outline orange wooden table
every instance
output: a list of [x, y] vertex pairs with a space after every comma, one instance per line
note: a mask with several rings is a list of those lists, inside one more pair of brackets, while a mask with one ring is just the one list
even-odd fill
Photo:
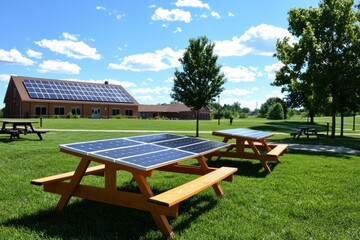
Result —
[[[168, 221], [167, 216], [177, 217], [179, 203], [209, 187], [213, 188], [216, 194], [220, 196], [224, 194], [219, 184], [221, 180], [232, 181], [232, 174], [238, 170], [230, 167], [210, 168], [205, 161], [204, 155], [214, 152], [229, 145], [225, 143], [210, 141], [203, 139], [166, 134], [155, 134], [142, 136], [60, 145], [60, 151], [66, 153], [80, 157], [81, 160], [75, 171], [38, 179], [30, 181], [33, 185], [44, 185], [44, 191], [62, 195], [56, 207], [56, 211], [62, 211], [72, 196], [115, 205], [149, 211], [161, 232], [165, 236], [173, 236], [174, 233]], [[199, 177], [184, 184], [159, 194], [154, 194], [147, 180], [154, 170], [158, 170], [199, 175]], [[128, 192], [117, 188], [117, 171], [129, 171], [140, 189], [140, 193]], [[81, 184], [82, 179], [88, 175], [96, 175], [104, 177], [104, 187]], [[188, 159], [197, 159], [198, 166], [191, 165], [177, 164]], [[91, 162], [101, 163], [99, 165], [89, 167]]]
[[[238, 128], [236, 129], [231, 129], [215, 131], [212, 134], [215, 136], [223, 137], [223, 142], [228, 143], [230, 139], [235, 139], [236, 143], [231, 144], [225, 151], [218, 151], [208, 155], [210, 161], [212, 157], [216, 156], [219, 158], [223, 157], [236, 158], [255, 159], [260, 161], [266, 172], [271, 172], [270, 168], [266, 162], [271, 161], [279, 162], [279, 157], [286, 151], [288, 144], [268, 144], [266, 139], [274, 135], [273, 133], [243, 128]], [[249, 151], [245, 151], [245, 149], [252, 149]]]

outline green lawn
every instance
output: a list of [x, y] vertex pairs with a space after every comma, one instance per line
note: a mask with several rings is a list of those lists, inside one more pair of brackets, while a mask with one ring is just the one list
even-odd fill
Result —
[[[211, 188], [180, 204], [180, 213], [178, 218], [168, 218], [176, 235], [175, 239], [360, 239], [360, 156], [340, 153], [316, 153], [308, 151], [289, 150], [281, 159], [281, 163], [274, 166], [271, 174], [264, 173], [259, 162], [255, 161], [225, 159], [220, 161], [209, 162], [210, 166], [233, 166], [239, 168], [232, 183], [222, 181], [221, 185], [225, 193], [224, 198], [216, 197]], [[1, 156], [0, 163], [0, 239], [160, 239], [161, 235], [149, 213], [73, 198], [62, 214], [56, 214], [53, 210], [60, 196], [44, 192], [41, 187], [31, 185], [30, 180], [67, 171], [72, 171], [78, 163], [78, 158], [59, 152], [58, 145], [73, 142], [138, 135], [145, 132], [99, 131], [79, 131], [83, 130], [118, 130], [189, 131], [177, 133], [185, 135], [194, 135], [195, 122], [191, 121], [107, 119], [96, 120], [88, 119], [43, 119], [43, 128], [52, 129], [80, 129], [72, 132], [53, 130], [46, 134], [43, 141], [39, 141], [36, 135], [27, 135], [18, 140], [9, 141], [7, 135], [0, 135]], [[270, 141], [294, 142], [288, 133], [299, 124], [306, 124], [305, 120], [297, 119], [286, 121], [269, 121], [262, 119], [235, 120], [232, 127], [248, 127], [277, 133]], [[360, 129], [359, 124], [354, 132], [349, 117], [344, 138], [336, 138], [322, 137], [319, 141], [314, 138], [295, 141], [310, 144], [320, 144], [343, 145], [360, 149]], [[152, 187], [157, 191], [162, 191], [180, 184], [193, 177], [189, 175], [155, 172], [149, 180]], [[230, 128], [228, 121], [222, 120], [220, 125], [215, 121], [200, 121], [201, 137], [216, 140], [222, 140], [211, 135], [211, 130]], [[128, 173], [119, 173], [118, 185], [124, 188], [135, 189], [129, 182], [132, 178]], [[85, 180], [94, 184], [101, 184], [101, 178], [93, 176]], [[319, 119], [316, 123], [326, 126], [327, 119]]]

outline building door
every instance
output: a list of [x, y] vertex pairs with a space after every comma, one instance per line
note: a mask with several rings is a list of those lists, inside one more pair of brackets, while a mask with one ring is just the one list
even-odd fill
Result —
[[95, 118], [100, 118], [101, 117], [100, 108], [92, 108], [92, 116], [90, 117]]

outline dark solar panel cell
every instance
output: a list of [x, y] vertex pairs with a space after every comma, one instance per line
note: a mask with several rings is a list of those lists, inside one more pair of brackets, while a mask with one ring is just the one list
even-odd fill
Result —
[[154, 145], [146, 144], [142, 145], [139, 145], [131, 147], [109, 150], [98, 152], [97, 151], [96, 156], [107, 157], [113, 159], [117, 159], [135, 156], [137, 155], [141, 155], [145, 153], [157, 152], [165, 149], [167, 149], [162, 147]]
[[172, 148], [176, 148], [184, 146], [190, 145], [201, 142], [205, 141], [205, 140], [197, 138], [180, 138], [182, 139], [177, 139], [169, 141], [167, 141], [156, 143], [158, 145], [164, 146]]
[[[173, 161], [178, 160], [192, 156], [193, 154], [176, 150], [172, 149], [169, 149], [169, 150], [158, 152], [151, 153], [138, 156], [130, 157], [119, 161], [128, 163], [130, 165], [138, 165], [146, 168], [147, 167], [151, 167]], [[117, 160], [114, 161], [117, 162]]]
[[138, 143], [124, 139], [109, 139], [111, 140], [106, 140], [93, 142], [79, 143], [64, 145], [65, 148], [70, 148], [79, 152], [89, 153], [103, 150], [108, 149], [124, 147], [138, 145]]
[[222, 142], [207, 141], [201, 143], [192, 145], [179, 148], [179, 149], [190, 152], [195, 153], [201, 153], [206, 152], [210, 150], [221, 148], [227, 146], [227, 144]]

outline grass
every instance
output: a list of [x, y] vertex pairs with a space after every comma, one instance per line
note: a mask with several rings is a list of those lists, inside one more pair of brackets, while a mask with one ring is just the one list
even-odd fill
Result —
[[[341, 153], [318, 153], [307, 151], [290, 150], [280, 159], [281, 163], [274, 166], [272, 174], [265, 174], [258, 161], [237, 160], [227, 159], [209, 162], [210, 166], [218, 167], [224, 165], [238, 167], [238, 171], [235, 175], [232, 183], [221, 182], [225, 194], [224, 198], [217, 198], [211, 188], [180, 204], [180, 214], [178, 218], [168, 218], [176, 235], [175, 239], [360, 239], [360, 156]], [[160, 239], [161, 235], [149, 213], [73, 198], [60, 216], [53, 211], [60, 196], [44, 192], [41, 187], [30, 185], [30, 180], [67, 171], [72, 171], [78, 163], [79, 158], [59, 152], [58, 145], [73, 142], [138, 135], [145, 132], [120, 132], [122, 130], [190, 131], [178, 134], [194, 135], [194, 121], [167, 121], [137, 120], [43, 119], [43, 128], [62, 129], [120, 130], [110, 132], [76, 131], [71, 133], [64, 131], [52, 131], [45, 135], [43, 141], [39, 141], [36, 135], [27, 135], [18, 140], [8, 141], [8, 136], [0, 135], [1, 156], [0, 163], [0, 239]], [[261, 119], [235, 120], [232, 127], [250, 127], [255, 129], [278, 132], [270, 141], [287, 142], [294, 142], [288, 133], [291, 127], [306, 123], [300, 119], [285, 121], [271, 122]], [[162, 191], [187, 181], [193, 176], [161, 172], [155, 172], [149, 181], [155, 191]], [[302, 138], [299, 142], [310, 144], [320, 144], [343, 145], [359, 149], [359, 124], [355, 132], [347, 127], [345, 138], [330, 138], [325, 136], [319, 140]], [[230, 128], [229, 123], [223, 119], [219, 127], [216, 121], [200, 122], [201, 137], [218, 140], [209, 133], [214, 129]], [[129, 182], [131, 178], [129, 174], [119, 172], [118, 185], [123, 188], [135, 189]], [[101, 177], [88, 177], [85, 181], [95, 184], [101, 184]]]

